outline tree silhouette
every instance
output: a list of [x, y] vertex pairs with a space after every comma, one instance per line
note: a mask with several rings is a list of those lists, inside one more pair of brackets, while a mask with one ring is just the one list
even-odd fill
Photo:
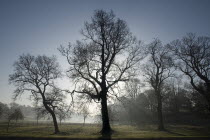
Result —
[[14, 73], [10, 75], [9, 74], [9, 79], [10, 83], [12, 83], [17, 87], [15, 91], [14, 90], [15, 95], [14, 98], [16, 98], [23, 93], [27, 91], [31, 93], [34, 101], [43, 103], [43, 105], [48, 112], [49, 112], [53, 119], [55, 131], [55, 133], [59, 133], [59, 129], [57, 123], [56, 116], [54, 111], [55, 107], [55, 103], [59, 102], [61, 100], [59, 95], [61, 94], [57, 92], [57, 90], [54, 84], [54, 80], [60, 77], [62, 75], [61, 74], [58, 63], [55, 57], [39, 56], [36, 57], [29, 54], [25, 55], [21, 55], [18, 60], [14, 64]]
[[169, 55], [169, 51], [167, 47], [162, 45], [162, 44], [159, 39], [158, 41], [157, 39], [150, 44], [149, 45], [146, 51], [147, 54], [149, 54], [149, 59], [147, 63], [145, 64], [143, 69], [146, 80], [153, 89], [156, 96], [157, 102], [158, 123], [158, 129], [160, 130], [164, 130], [164, 125], [163, 120], [162, 109], [163, 87], [165, 80], [173, 75], [173, 73], [171, 70], [172, 66], [173, 63], [171, 58]]
[[68, 76], [74, 79], [76, 88], [73, 92], [80, 93], [86, 95], [92, 99], [97, 100], [101, 102], [101, 106], [102, 120], [103, 123], [101, 132], [104, 134], [111, 132], [107, 107], [107, 100], [108, 94], [114, 91], [113, 89], [117, 86], [119, 82], [124, 82], [131, 78], [135, 73], [135, 66], [142, 58], [141, 54], [140, 42], [137, 42], [135, 37], [133, 37], [125, 21], [116, 18], [112, 11], [108, 13], [102, 10], [96, 10], [92, 18], [91, 22], [85, 22], [84, 28], [81, 32], [85, 39], [82, 41], [77, 41], [75, 45], [68, 44], [70, 45], [66, 48], [61, 46], [58, 50], [67, 58], [70, 68], [68, 71]]
[[194, 33], [189, 33], [184, 37], [180, 40], [176, 40], [174, 41], [169, 45], [175, 56], [178, 60], [176, 64], [176, 65], [179, 69], [181, 71], [186, 75], [187, 75], [193, 88], [196, 90], [207, 100], [208, 104], [208, 109], [210, 112], [210, 39], [209, 37], [201, 36], [197, 37]]

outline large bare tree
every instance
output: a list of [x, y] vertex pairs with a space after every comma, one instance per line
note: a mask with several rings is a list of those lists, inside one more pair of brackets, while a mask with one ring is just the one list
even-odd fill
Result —
[[107, 107], [107, 97], [109, 97], [110, 93], [114, 91], [114, 87], [120, 82], [127, 81], [130, 77], [134, 76], [135, 65], [142, 59], [141, 53], [140, 42], [137, 41], [135, 37], [133, 37], [125, 21], [120, 19], [116, 18], [112, 11], [110, 12], [106, 12], [102, 10], [96, 10], [92, 18], [91, 22], [85, 22], [84, 28], [82, 29], [81, 33], [84, 37], [84, 41], [77, 41], [75, 45], [70, 45], [66, 48], [61, 46], [59, 49], [62, 54], [67, 58], [70, 68], [68, 71], [69, 78], [73, 78], [76, 83], [76, 89], [73, 91], [75, 92], [87, 95], [91, 98], [97, 100], [101, 102], [101, 106], [102, 120], [103, 123], [101, 132], [104, 134], [111, 132]]
[[144, 66], [143, 71], [144, 71], [144, 75], [146, 79], [146, 80], [153, 89], [156, 96], [157, 101], [157, 105], [158, 123], [158, 129], [160, 130], [164, 130], [164, 125], [163, 121], [162, 108], [163, 88], [165, 80], [173, 75], [173, 71], [171, 70], [172, 66], [173, 63], [169, 53], [169, 49], [165, 46], [163, 46], [160, 40], [156, 39], [150, 44], [149, 45], [146, 51], [146, 52], [149, 56], [148, 60]]
[[58, 102], [60, 102], [62, 99], [60, 95], [57, 91], [54, 84], [54, 80], [60, 77], [61, 75], [58, 62], [57, 62], [55, 57], [40, 56], [36, 56], [36, 57], [29, 54], [25, 55], [21, 55], [18, 60], [14, 64], [14, 73], [10, 75], [9, 74], [9, 79], [10, 83], [12, 83], [17, 87], [15, 91], [14, 90], [15, 96], [15, 98], [25, 92], [27, 92], [31, 94], [34, 101], [37, 103], [41, 102], [45, 108], [50, 114], [52, 117], [54, 123], [54, 127], [55, 129], [54, 133], [58, 133], [60, 131], [59, 130], [56, 118], [55, 111], [54, 111], [57, 106]]
[[197, 37], [196, 35], [192, 33], [188, 33], [187, 35], [180, 40], [176, 40], [171, 43], [170, 46], [171, 49], [178, 60], [176, 64], [176, 65], [179, 69], [181, 71], [186, 75], [187, 75], [193, 88], [199, 92], [206, 100], [208, 104], [208, 109], [210, 112], [210, 37], [201, 36]]

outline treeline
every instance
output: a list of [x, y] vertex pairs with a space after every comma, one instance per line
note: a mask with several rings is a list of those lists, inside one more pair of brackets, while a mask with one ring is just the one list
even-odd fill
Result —
[[[34, 122], [34, 124], [38, 125], [40, 120], [45, 121], [50, 120], [50, 121], [52, 120], [49, 114], [43, 107], [37, 106], [33, 107], [28, 105], [29, 106], [23, 105], [22, 105], [15, 103], [5, 104], [0, 102], [0, 120], [4, 122], [6, 122], [5, 121], [9, 123], [13, 122], [16, 123], [20, 120], [24, 120]], [[57, 113], [56, 111], [56, 115], [59, 121], [59, 122], [61, 126], [61, 122], [68, 118], [70, 118], [71, 113], [68, 112], [62, 113], [58, 111]]]
[[28, 118], [32, 118], [30, 117], [34, 116], [33, 108], [29, 106], [25, 106], [25, 105], [23, 106], [16, 103], [5, 104], [0, 102], [0, 116], [1, 120], [6, 120], [10, 119], [11, 120], [15, 120], [17, 122], [18, 120], [22, 120], [27, 117]]
[[[15, 103], [11, 103], [10, 105], [4, 104], [0, 102], [0, 118], [1, 120], [5, 120], [7, 124], [7, 127], [6, 128], [8, 133], [10, 125], [12, 121], [15, 122], [15, 126], [19, 120], [23, 120], [25, 116], [24, 115], [22, 111], [20, 106], [19, 105]], [[28, 111], [27, 113], [29, 113]]]
[[[183, 83], [185, 82], [175, 79], [170, 79], [167, 84], [165, 84], [162, 94], [163, 97], [162, 102], [163, 119], [166, 124], [172, 124], [177, 125], [181, 124], [192, 125], [208, 125], [210, 122], [210, 113], [208, 109], [208, 104], [205, 98], [198, 93], [191, 87], [189, 87], [188, 83]], [[158, 124], [157, 111], [157, 101], [155, 95], [154, 90], [150, 89], [142, 90], [142, 85], [139, 80], [135, 79], [129, 82], [129, 85], [132, 84], [132, 86], [126, 86], [126, 96], [119, 97], [114, 104], [110, 104], [108, 107], [109, 112], [110, 120], [113, 124], [123, 124], [136, 125], [140, 127], [147, 124]]]

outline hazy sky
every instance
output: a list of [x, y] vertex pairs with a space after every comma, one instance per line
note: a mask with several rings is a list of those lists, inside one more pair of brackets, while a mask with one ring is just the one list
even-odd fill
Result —
[[[0, 0], [0, 102], [11, 102], [12, 93], [14, 89], [13, 85], [8, 85], [8, 75], [12, 73], [13, 69], [12, 66], [15, 60], [17, 60], [18, 56], [24, 53], [53, 55], [53, 54], [57, 55], [63, 67], [66, 63], [58, 53], [57, 48], [61, 44], [65, 45], [69, 42], [73, 42], [76, 40], [82, 38], [79, 32], [83, 25], [84, 21], [88, 21], [93, 14], [94, 10], [99, 9], [103, 9], [108, 11], [113, 10], [117, 17], [125, 20], [133, 33], [137, 38], [142, 40], [147, 43], [158, 37], [160, 39], [165, 43], [167, 43], [175, 39], [180, 38], [188, 32], [193, 32], [199, 35], [205, 35], [210, 36], [210, 0]], [[17, 101], [22, 104], [29, 104], [29, 101], [24, 99]]]

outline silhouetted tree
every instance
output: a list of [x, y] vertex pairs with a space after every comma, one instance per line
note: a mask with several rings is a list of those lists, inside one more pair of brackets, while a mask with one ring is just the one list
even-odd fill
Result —
[[148, 62], [144, 65], [144, 69], [143, 69], [146, 80], [153, 89], [156, 96], [157, 101], [157, 105], [158, 123], [158, 129], [160, 130], [164, 130], [163, 118], [162, 111], [163, 86], [166, 79], [172, 76], [172, 73], [171, 68], [173, 63], [171, 58], [169, 55], [169, 51], [166, 46], [163, 46], [161, 42], [161, 41], [157, 39], [150, 44], [149, 44], [148, 48], [146, 51], [147, 54], [149, 54]]
[[12, 83], [17, 87], [15, 91], [14, 90], [15, 95], [14, 98], [15, 98], [23, 93], [28, 91], [32, 94], [33, 98], [34, 101], [38, 102], [42, 102], [45, 109], [49, 112], [53, 119], [55, 131], [55, 133], [59, 133], [59, 129], [57, 123], [56, 116], [54, 110], [56, 106], [53, 104], [60, 101], [60, 97], [57, 96], [61, 94], [59, 92], [58, 94], [54, 85], [54, 80], [60, 77], [62, 75], [61, 74], [58, 63], [55, 57], [40, 56], [36, 56], [36, 57], [29, 54], [26, 55], [21, 55], [18, 60], [14, 64], [14, 74], [9, 75], [9, 79], [10, 83]]
[[174, 54], [179, 61], [177, 61], [176, 65], [179, 69], [181, 71], [186, 75], [187, 75], [193, 88], [196, 90], [207, 100], [208, 104], [208, 109], [210, 112], [210, 39], [209, 37], [201, 36], [197, 37], [194, 33], [189, 33], [184, 37], [180, 40], [176, 40], [174, 41], [169, 45]]
[[119, 84], [117, 83], [126, 81], [132, 77], [135, 73], [135, 66], [142, 58], [140, 45], [132, 35], [125, 21], [116, 18], [112, 11], [108, 13], [102, 10], [96, 10], [93, 17], [91, 22], [85, 22], [85, 26], [81, 33], [86, 39], [82, 41], [77, 41], [73, 47], [71, 44], [66, 48], [60, 46], [59, 51], [67, 58], [70, 68], [68, 71], [69, 77], [75, 79], [76, 88], [74, 92], [83, 94], [87, 96], [92, 99], [97, 100], [101, 102], [101, 106], [102, 120], [103, 123], [101, 132], [104, 134], [110, 134], [111, 130], [109, 121], [109, 117], [107, 107], [107, 98], [109, 93], [114, 91], [114, 88]]

